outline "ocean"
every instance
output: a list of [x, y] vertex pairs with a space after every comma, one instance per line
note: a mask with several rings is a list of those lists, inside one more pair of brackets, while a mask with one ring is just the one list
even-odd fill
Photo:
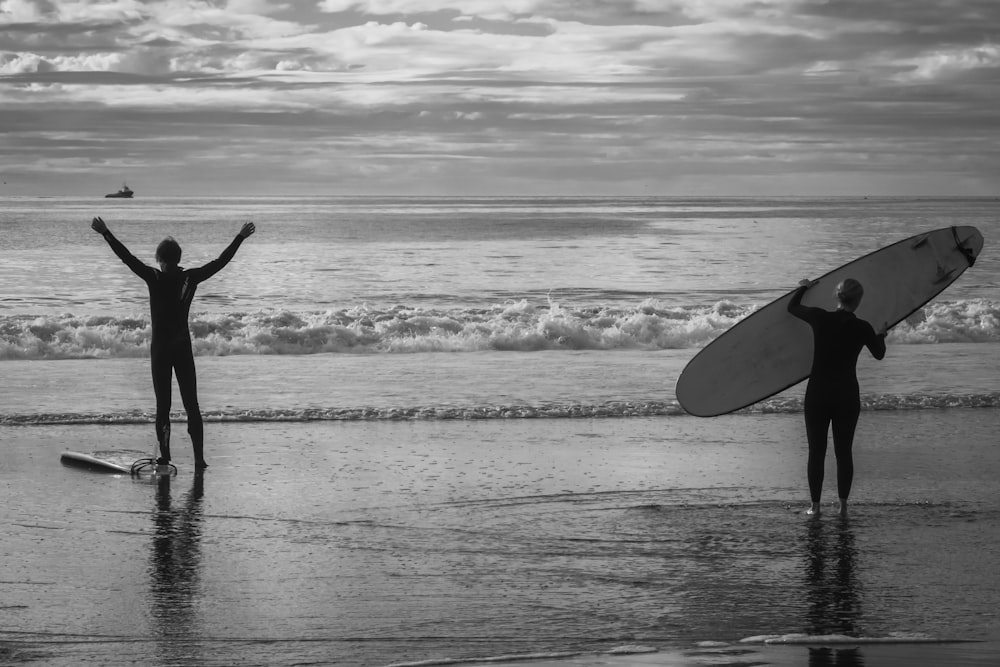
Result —
[[[1000, 200], [990, 198], [500, 198], [350, 197], [148, 198], [9, 197], [0, 199], [0, 445], [10, 460], [1, 474], [8, 571], [0, 576], [0, 649], [46, 664], [131, 664], [150, 652], [160, 664], [293, 664], [381, 665], [566, 654], [638, 644], [650, 650], [797, 632], [1000, 641], [993, 574], [1000, 565], [1000, 465], [994, 444], [1000, 394]], [[859, 363], [864, 408], [858, 438], [857, 519], [807, 523], [800, 385], [733, 415], [707, 420], [687, 416], [674, 399], [674, 383], [688, 359], [715, 337], [798, 283], [902, 238], [951, 224], [977, 226], [987, 243], [976, 265], [920, 312], [890, 331], [886, 360]], [[214, 259], [248, 219], [258, 226], [229, 266], [198, 289], [191, 320], [210, 467], [203, 482], [191, 483], [183, 427], [174, 428], [174, 451], [183, 472], [168, 485], [102, 483], [57, 464], [60, 449], [153, 451], [153, 405], [148, 366], [149, 320], [146, 288], [88, 227], [95, 214], [147, 264], [165, 234], [178, 239], [188, 268]], [[180, 570], [199, 572], [179, 596], [157, 566], [157, 552], [198, 542]], [[62, 549], [71, 545], [94, 568], [84, 571]], [[192, 613], [179, 624], [164, 608], [174, 603]], [[197, 517], [196, 536], [164, 523], [189, 521]], [[808, 593], [830, 578], [834, 596]]]
[[[940, 376], [904, 370], [885, 381], [887, 363], [866, 383], [872, 408], [998, 405], [995, 347], [1000, 340], [1000, 260], [989, 248], [998, 226], [996, 200], [804, 199], [363, 199], [341, 198], [286, 199], [254, 198], [91, 200], [17, 198], [0, 201], [0, 230], [7, 246], [0, 272], [0, 363], [9, 379], [0, 414], [2, 423], [99, 423], [150, 418], [146, 379], [132, 360], [146, 358], [150, 333], [146, 289], [88, 227], [91, 216], [100, 215], [135, 254], [152, 265], [155, 245], [169, 233], [186, 248], [182, 263], [191, 266], [214, 259], [246, 219], [255, 221], [259, 229], [225, 271], [200, 288], [190, 323], [205, 382], [220, 382], [202, 402], [212, 419], [358, 419], [409, 417], [541, 416], [682, 414], [671, 394], [678, 371], [694, 352], [754, 310], [795, 287], [800, 277], [816, 276], [860, 255], [924, 230], [951, 225], [977, 225], [988, 241], [979, 263], [913, 320], [894, 329], [887, 344], [942, 366]], [[86, 386], [73, 399], [15, 384], [21, 376], [45, 386]], [[799, 409], [780, 400], [760, 408]], [[956, 381], [956, 352], [965, 365]]]

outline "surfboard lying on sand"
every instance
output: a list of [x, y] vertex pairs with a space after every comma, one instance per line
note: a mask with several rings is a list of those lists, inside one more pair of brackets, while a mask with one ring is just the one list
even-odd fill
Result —
[[96, 452], [92, 454], [70, 451], [61, 453], [60, 461], [65, 465], [82, 468], [98, 472], [121, 474], [130, 474], [132, 461], [137, 457], [131, 454], [129, 462], [124, 461], [122, 457], [112, 452]]
[[[704, 417], [722, 415], [748, 406], [780, 392], [806, 379], [811, 370], [813, 341], [810, 326], [786, 311], [794, 290], [742, 320], [705, 347], [687, 365], [676, 383], [676, 396], [682, 407], [691, 414]], [[944, 290], [975, 262], [984, 245], [983, 235], [974, 227], [963, 226], [938, 229], [911, 237], [875, 251], [823, 275], [804, 295], [803, 305], [833, 310], [836, 306], [834, 295], [836, 285], [848, 277], [857, 280], [864, 286], [864, 297], [855, 314], [878, 330], [885, 324], [891, 327], [908, 317]]]
[[169, 464], [162, 466], [156, 464], [156, 459], [151, 457], [148, 453], [136, 450], [107, 450], [90, 453], [67, 451], [62, 453], [60, 459], [62, 464], [94, 472], [117, 474], [126, 474], [134, 476], [161, 475], [174, 475], [178, 473], [175, 465]]

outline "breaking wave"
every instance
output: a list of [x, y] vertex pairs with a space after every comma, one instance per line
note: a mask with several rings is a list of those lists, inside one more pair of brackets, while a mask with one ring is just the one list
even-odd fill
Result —
[[[302, 355], [324, 353], [388, 353], [552, 350], [677, 349], [702, 347], [757, 309], [723, 300], [711, 306], [669, 307], [651, 299], [633, 307], [566, 308], [554, 303], [539, 307], [524, 300], [482, 308], [430, 309], [402, 306], [380, 309], [363, 306], [342, 310], [300, 312], [268, 311], [194, 315], [190, 323], [196, 355]], [[40, 316], [0, 316], [0, 359], [57, 359], [147, 357], [151, 331], [148, 316], [82, 316], [63, 314]], [[961, 301], [933, 303], [891, 330], [890, 343], [902, 344], [1000, 342], [1000, 305], [985, 299]]]

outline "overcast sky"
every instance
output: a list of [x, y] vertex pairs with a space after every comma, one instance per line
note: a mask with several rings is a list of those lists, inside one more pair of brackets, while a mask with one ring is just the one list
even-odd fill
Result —
[[108, 192], [125, 182], [142, 194], [341, 194], [994, 195], [1000, 193], [1000, 0], [0, 0], [0, 194], [87, 194]]

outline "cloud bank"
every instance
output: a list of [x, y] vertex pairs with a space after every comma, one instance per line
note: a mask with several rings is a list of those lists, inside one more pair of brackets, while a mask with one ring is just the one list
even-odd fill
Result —
[[994, 194], [1000, 165], [996, 143], [1000, 87], [1000, 5], [993, 0], [712, 0], [154, 0], [0, 0], [0, 168], [6, 193], [86, 193], [127, 180], [142, 192], [440, 194]]

